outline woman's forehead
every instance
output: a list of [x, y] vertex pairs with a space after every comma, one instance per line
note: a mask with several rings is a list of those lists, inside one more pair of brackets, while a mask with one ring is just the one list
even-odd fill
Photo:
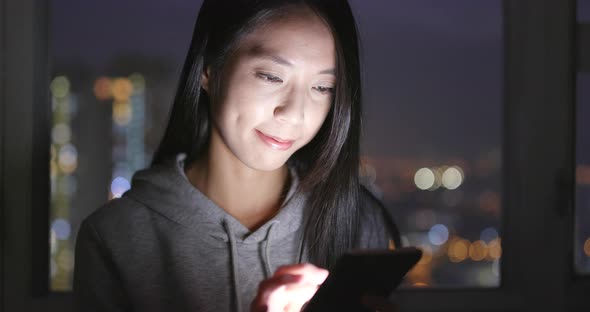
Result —
[[290, 66], [296, 65], [299, 61], [311, 58], [315, 59], [318, 63], [331, 63], [327, 65], [335, 64], [335, 51], [333, 35], [329, 27], [314, 13], [310, 11], [290, 14], [279, 20], [270, 21], [263, 26], [257, 28], [243, 39], [238, 48], [238, 55], [249, 58], [261, 58], [270, 60], [281, 65]]

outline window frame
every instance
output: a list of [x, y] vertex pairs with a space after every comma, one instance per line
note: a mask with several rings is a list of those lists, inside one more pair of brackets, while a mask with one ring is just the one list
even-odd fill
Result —
[[[590, 309], [590, 304], [583, 295], [590, 292], [590, 279], [575, 276], [573, 268], [573, 248], [575, 141], [575, 69], [589, 71], [590, 25], [576, 26], [575, 0], [544, 0], [512, 1], [504, 0], [504, 52], [503, 175], [503, 251], [500, 287], [481, 289], [440, 289], [402, 290], [393, 295], [402, 311], [503, 311], [507, 310], [556, 311], [577, 311]], [[49, 172], [49, 143], [50, 115], [48, 46], [49, 2], [40, 0], [1, 0], [0, 8], [0, 98], [3, 104], [0, 110], [0, 211], [2, 219], [0, 258], [0, 305], [4, 311], [73, 311], [70, 293], [49, 293], [48, 260], [49, 174], [43, 175], [38, 173]], [[526, 246], [542, 255], [538, 260], [524, 263], [528, 251]]]
[[[556, 311], [574, 311], [589, 310], [590, 304], [583, 295], [590, 292], [590, 280], [575, 275], [573, 270], [575, 137], [575, 61], [576, 37], [575, 1], [512, 1], [504, 0], [504, 66], [503, 189], [502, 244], [501, 287], [494, 289], [470, 290], [434, 290], [397, 294], [404, 302], [404, 311], [495, 311], [499, 310]], [[536, 261], [524, 262], [530, 250], [544, 251]]]
[[49, 157], [48, 153], [50, 128], [49, 67], [48, 46], [49, 2], [40, 0], [2, 0], [0, 4], [0, 86], [0, 99], [3, 104], [0, 116], [0, 145], [2, 149], [0, 160], [0, 190], [2, 230], [0, 234], [2, 243], [0, 274], [2, 278], [0, 289], [0, 306], [3, 311], [71, 311], [70, 296], [66, 294], [50, 294], [48, 284], [49, 260], [49, 180], [38, 174], [40, 172], [49, 172]]
[[[570, 221], [571, 245], [568, 246], [572, 256], [570, 269], [569, 273], [572, 279], [567, 299], [569, 310], [590, 310], [590, 302], [583, 297], [590, 292], [590, 274], [586, 275], [577, 275], [573, 258], [575, 249], [573, 245], [576, 239], [574, 230], [575, 226], [575, 202], [573, 202], [572, 215]], [[575, 21], [575, 40], [576, 44], [575, 55], [575, 71], [574, 76], [578, 73], [590, 73], [590, 22]], [[572, 192], [572, 198], [575, 198], [575, 173], [574, 173]], [[574, 169], [577, 164], [575, 157], [575, 139], [573, 144], [574, 146], [573, 165]], [[574, 109], [577, 109], [577, 97], [574, 101]], [[575, 126], [573, 131], [577, 131], [577, 126]], [[576, 84], [576, 79], [573, 83]]]
[[577, 52], [576, 56], [577, 70], [580, 72], [590, 73], [590, 22], [584, 22], [577, 24], [576, 32], [577, 34]]

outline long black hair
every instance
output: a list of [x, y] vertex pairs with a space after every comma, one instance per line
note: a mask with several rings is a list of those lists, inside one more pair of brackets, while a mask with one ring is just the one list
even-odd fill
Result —
[[[212, 80], [218, 79], [221, 69], [244, 36], [260, 25], [296, 6], [308, 6], [330, 27], [335, 42], [336, 58], [336, 78], [335, 93], [330, 111], [319, 131], [312, 141], [292, 155], [290, 160], [296, 167], [301, 178], [299, 191], [308, 193], [304, 239], [312, 263], [329, 269], [340, 254], [354, 247], [359, 229], [360, 190], [359, 177], [359, 141], [361, 125], [361, 88], [358, 35], [352, 11], [346, 0], [204, 0], [197, 19], [189, 51], [183, 68], [168, 124], [163, 138], [153, 158], [152, 165], [158, 164], [178, 153], [187, 153], [186, 163], [189, 164], [198, 158], [208, 147], [211, 129], [210, 112], [210, 97], [216, 96], [214, 91], [209, 96], [201, 87], [201, 76], [205, 68], [210, 68]], [[211, 85], [220, 85], [212, 81]]]

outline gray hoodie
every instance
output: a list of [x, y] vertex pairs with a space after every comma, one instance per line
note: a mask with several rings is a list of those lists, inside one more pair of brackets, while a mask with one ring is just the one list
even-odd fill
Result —
[[[120, 198], [111, 201], [88, 216], [81, 224], [76, 243], [73, 293], [77, 311], [249, 311], [249, 306], [256, 294], [260, 282], [271, 275], [280, 266], [308, 261], [308, 255], [302, 243], [304, 196], [295, 192], [298, 182], [295, 170], [291, 170], [291, 186], [277, 215], [253, 232], [210, 200], [190, 183], [184, 173], [184, 154], [162, 164], [137, 172], [133, 177], [131, 189]], [[362, 232], [358, 242], [358, 248], [387, 248], [390, 238], [399, 243], [399, 235], [380, 204], [367, 192], [363, 192], [363, 209]]]

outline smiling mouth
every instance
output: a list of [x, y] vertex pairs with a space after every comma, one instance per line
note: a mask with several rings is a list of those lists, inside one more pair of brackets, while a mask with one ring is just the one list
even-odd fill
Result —
[[258, 130], [255, 130], [257, 134], [261, 140], [272, 148], [278, 150], [286, 150], [290, 148], [293, 144], [294, 140], [286, 140], [274, 137], [274, 136], [267, 135], [262, 132]]

